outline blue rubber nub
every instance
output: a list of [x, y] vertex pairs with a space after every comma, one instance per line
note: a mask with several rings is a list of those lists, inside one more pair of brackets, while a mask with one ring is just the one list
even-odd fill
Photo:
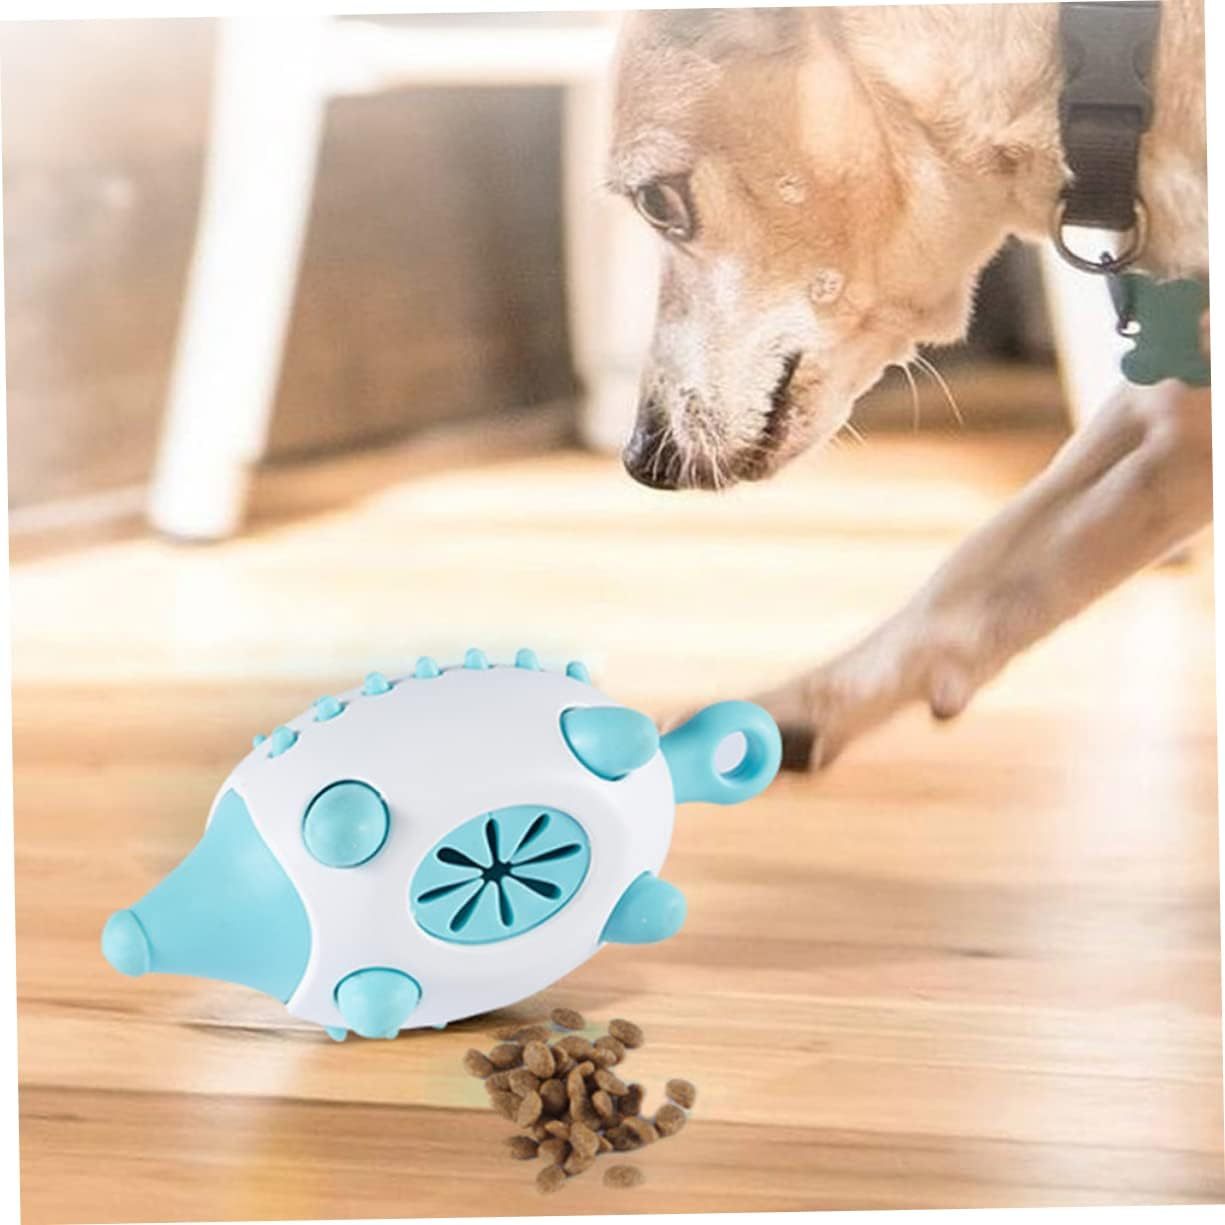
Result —
[[102, 935], [102, 949], [104, 957], [117, 971], [137, 978], [151, 970], [151, 952], [148, 938], [133, 911], [124, 909], [113, 913], [105, 924]]

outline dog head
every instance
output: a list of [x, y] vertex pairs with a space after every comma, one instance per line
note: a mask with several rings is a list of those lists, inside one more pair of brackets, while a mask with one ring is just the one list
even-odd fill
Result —
[[872, 81], [849, 53], [837, 9], [642, 12], [626, 18], [619, 47], [610, 187], [630, 200], [664, 243], [656, 328], [635, 426], [623, 458], [637, 480], [659, 488], [716, 487], [769, 475], [797, 452], [830, 439], [848, 421], [854, 402], [889, 365], [911, 359], [917, 342], [947, 342], [962, 336], [969, 317], [976, 272], [1003, 235], [980, 184], [936, 149], [931, 131], [913, 119], [895, 84]]

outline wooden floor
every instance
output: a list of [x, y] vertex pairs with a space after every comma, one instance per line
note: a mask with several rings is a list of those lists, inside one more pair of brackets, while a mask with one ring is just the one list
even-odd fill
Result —
[[218, 548], [117, 540], [70, 554], [16, 549], [13, 577], [22, 1178], [26, 1222], [1149, 1203], [1223, 1198], [1217, 843], [1210, 549], [1201, 541], [1190, 564], [1146, 574], [1015, 665], [958, 724], [936, 728], [918, 711], [851, 749], [825, 778], [785, 778], [747, 807], [684, 809], [667, 872], [691, 899], [684, 933], [655, 949], [610, 948], [546, 994], [512, 1010], [527, 1019], [558, 1003], [641, 1021], [650, 1039], [631, 1066], [652, 1088], [679, 1073], [701, 1087], [689, 1129], [641, 1155], [646, 1184], [616, 1193], [588, 1174], [547, 1200], [532, 1190], [532, 1168], [504, 1158], [499, 1121], [458, 1061], [492, 1026], [489, 1018], [393, 1042], [333, 1044], [246, 989], [177, 978], [122, 979], [101, 960], [97, 938], [106, 913], [137, 898], [195, 842], [213, 791], [253, 734], [372, 668], [399, 669], [423, 650], [451, 656], [473, 642], [496, 654], [532, 644], [552, 663], [581, 653], [609, 693], [656, 711], [706, 696], [744, 694], [835, 648], [891, 609], [969, 526], [986, 515], [1051, 453], [1055, 438], [994, 436], [852, 445], [724, 498], [655, 494], [631, 485], [611, 461], [563, 454], [436, 471], [383, 457], [266, 478], [253, 533]]

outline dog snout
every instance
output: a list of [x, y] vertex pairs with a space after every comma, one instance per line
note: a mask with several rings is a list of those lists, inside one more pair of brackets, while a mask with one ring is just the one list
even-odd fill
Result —
[[679, 488], [680, 456], [675, 442], [650, 403], [641, 406], [634, 430], [623, 451], [622, 458], [625, 469], [633, 479], [646, 486], [657, 489], [674, 489]]

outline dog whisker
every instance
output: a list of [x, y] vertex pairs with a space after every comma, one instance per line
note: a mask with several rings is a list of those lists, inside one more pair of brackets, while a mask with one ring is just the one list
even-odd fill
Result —
[[947, 382], [932, 362], [921, 354], [916, 354], [914, 360], [933, 380], [941, 390], [958, 424], [964, 428], [965, 423], [963, 415]]
[[920, 399], [915, 378], [910, 368], [910, 362], [904, 363], [895, 363], [896, 367], [901, 370], [908, 382], [911, 394], [912, 404], [912, 431], [919, 432], [921, 415], [920, 406]]

